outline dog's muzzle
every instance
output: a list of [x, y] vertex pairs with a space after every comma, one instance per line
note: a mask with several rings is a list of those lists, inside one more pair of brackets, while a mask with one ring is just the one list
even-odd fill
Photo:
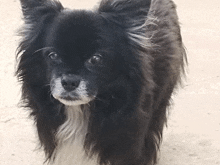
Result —
[[66, 75], [64, 75], [60, 77], [56, 78], [52, 78], [51, 83], [51, 92], [54, 98], [58, 100], [62, 103], [66, 105], [77, 105], [86, 104], [90, 102], [90, 101], [94, 99], [94, 95], [89, 95], [88, 92], [87, 88], [87, 84], [85, 80], [81, 79], [81, 77], [76, 75], [70, 74]]

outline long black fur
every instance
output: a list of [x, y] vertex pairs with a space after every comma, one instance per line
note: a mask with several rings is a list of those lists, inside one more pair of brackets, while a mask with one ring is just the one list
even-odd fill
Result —
[[[58, 50], [65, 50], [66, 54], [77, 53], [82, 56], [89, 54], [94, 54], [97, 50], [106, 54], [108, 61], [104, 67], [100, 68], [99, 75], [100, 88], [96, 98], [92, 101], [89, 109], [90, 113], [88, 128], [84, 145], [85, 151], [90, 155], [98, 154], [100, 165], [152, 165], [156, 163], [156, 156], [158, 151], [162, 136], [163, 127], [166, 122], [166, 117], [167, 109], [170, 104], [171, 96], [174, 90], [181, 81], [181, 76], [184, 72], [184, 63], [186, 59], [185, 52], [182, 42], [175, 4], [170, 0], [102, 0], [99, 8], [95, 11], [76, 11], [66, 12], [66, 9], [57, 1], [53, 0], [21, 0], [21, 2], [25, 25], [20, 32], [23, 38], [18, 48], [18, 53], [19, 60], [16, 74], [22, 83], [22, 99], [25, 106], [31, 110], [31, 114], [35, 119], [40, 141], [45, 151], [48, 160], [51, 159], [57, 144], [55, 136], [58, 128], [66, 120], [64, 105], [51, 96], [50, 87], [50, 70], [47, 59], [43, 53], [51, 40], [56, 40]], [[74, 33], [85, 34], [87, 39], [80, 41], [81, 40], [73, 41]], [[54, 34], [60, 25], [61, 23], [63, 28], [58, 34]], [[73, 49], [74, 45], [69, 44], [76, 44], [76, 49]]]

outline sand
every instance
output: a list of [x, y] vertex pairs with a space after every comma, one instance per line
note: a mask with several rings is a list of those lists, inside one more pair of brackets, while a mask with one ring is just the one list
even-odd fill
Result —
[[[183, 40], [187, 49], [189, 63], [187, 79], [183, 87], [173, 98], [174, 105], [171, 108], [167, 127], [164, 131], [164, 139], [161, 147], [159, 165], [220, 165], [220, 0], [210, 0], [175, 0], [181, 24]], [[15, 64], [15, 52], [19, 39], [16, 35], [16, 31], [22, 23], [19, 0], [1, 0], [0, 5], [0, 165], [42, 165], [43, 161], [43, 152], [37, 149], [38, 143], [36, 135], [36, 131], [32, 120], [28, 118], [28, 112], [17, 105], [20, 97], [20, 85], [14, 76]], [[79, 8], [80, 6], [88, 8], [96, 4], [96, 0], [60, 0], [66, 6]]]

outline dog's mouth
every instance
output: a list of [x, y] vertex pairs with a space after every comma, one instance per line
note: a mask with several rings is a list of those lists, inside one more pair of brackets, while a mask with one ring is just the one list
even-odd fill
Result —
[[60, 100], [61, 99], [68, 101], [76, 101], [81, 99], [78, 97], [64, 96], [60, 96]]
[[86, 82], [82, 80], [76, 88], [71, 89], [71, 90], [64, 86], [61, 82], [61, 78], [55, 78], [57, 79], [52, 79], [51, 84], [51, 93], [53, 97], [65, 105], [72, 106], [78, 105], [87, 104], [95, 98], [95, 94], [91, 94], [88, 92]]
[[58, 100], [65, 105], [72, 106], [78, 105], [87, 104], [95, 98], [93, 97], [74, 97], [66, 96], [68, 97], [64, 96], [54, 96], [54, 98]]

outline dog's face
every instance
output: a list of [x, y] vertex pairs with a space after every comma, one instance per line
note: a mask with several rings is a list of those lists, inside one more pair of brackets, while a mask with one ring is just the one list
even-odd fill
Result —
[[[115, 37], [110, 31], [110, 27], [104, 25], [102, 18], [92, 13], [81, 11], [75, 12], [65, 11], [54, 19], [48, 27], [45, 38], [45, 47], [43, 52], [47, 67], [47, 75], [51, 90], [51, 95], [65, 105], [75, 105], [86, 104], [95, 98], [97, 94], [102, 93], [114, 80], [122, 75], [123, 69], [119, 66], [123, 66], [122, 60], [119, 59], [121, 55], [117, 54], [117, 49]], [[102, 35], [108, 35], [110, 34], [114, 36], [108, 37], [102, 37]]]
[[[46, 101], [53, 101], [54, 98], [65, 105], [76, 105], [87, 104], [96, 98], [96, 100], [104, 100], [111, 104], [119, 107], [128, 102], [129, 95], [135, 95], [140, 90], [143, 76], [141, 57], [138, 51], [144, 51], [144, 47], [147, 43], [142, 34], [144, 30], [141, 29], [145, 17], [142, 12], [137, 15], [138, 21], [131, 17], [128, 12], [130, 3], [125, 5], [119, 1], [103, 1], [97, 11], [73, 10], [64, 9], [58, 1], [44, 1], [33, 0], [29, 1], [22, 1], [22, 9], [25, 21], [25, 26], [22, 30], [23, 40], [20, 44], [19, 50], [21, 54], [20, 64], [17, 73], [23, 82], [28, 84], [23, 86], [33, 88], [39, 100]], [[97, 101], [94, 105], [97, 107]], [[28, 88], [24, 90], [30, 91]]]

